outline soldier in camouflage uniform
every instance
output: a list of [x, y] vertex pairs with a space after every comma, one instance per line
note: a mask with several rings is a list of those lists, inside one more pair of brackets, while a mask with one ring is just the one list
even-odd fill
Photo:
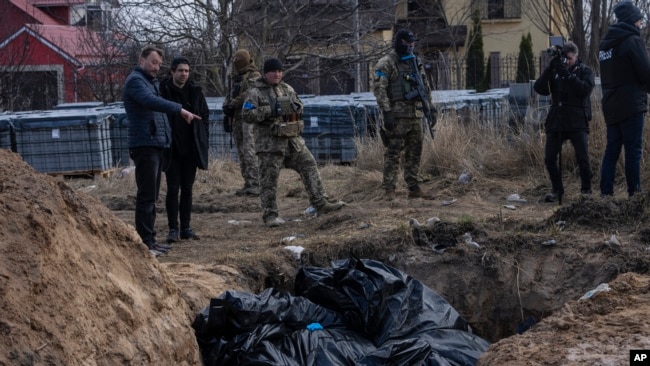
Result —
[[[411, 68], [406, 60], [413, 57], [413, 50], [416, 39], [411, 31], [403, 29], [397, 32], [394, 38], [394, 49], [378, 61], [373, 78], [373, 92], [376, 98], [383, 117], [383, 126], [380, 132], [385, 148], [383, 178], [382, 188], [385, 189], [387, 201], [394, 199], [399, 167], [400, 154], [404, 151], [404, 177], [409, 189], [408, 198], [427, 197], [419, 186], [420, 179], [419, 169], [423, 145], [423, 120], [422, 101], [418, 98], [407, 100], [405, 96], [415, 88], [409, 78]], [[419, 62], [420, 68], [420, 73], [424, 75], [424, 70]], [[430, 88], [426, 87], [430, 99]], [[421, 79], [426, 80], [426, 76]]]
[[232, 133], [237, 149], [238, 155], [240, 162], [240, 170], [245, 183], [243, 188], [236, 191], [236, 195], [241, 196], [249, 195], [252, 196], [259, 196], [259, 178], [257, 157], [255, 151], [255, 146], [253, 130], [253, 126], [243, 122], [241, 114], [241, 109], [246, 96], [246, 91], [261, 75], [255, 66], [252, 62], [249, 52], [243, 49], [235, 52], [233, 63], [232, 80], [232, 85], [230, 91], [225, 100], [223, 106], [224, 115], [231, 118], [232, 124]]
[[243, 105], [242, 114], [244, 121], [255, 125], [256, 149], [259, 162], [260, 182], [260, 196], [264, 222], [269, 227], [280, 226], [284, 221], [278, 217], [277, 198], [277, 184], [281, 168], [285, 167], [293, 169], [299, 173], [310, 200], [318, 215], [325, 214], [339, 209], [345, 204], [341, 202], [333, 203], [328, 202], [314, 157], [306, 146], [301, 134], [304, 126], [301, 117], [303, 105], [292, 87], [282, 81], [283, 73], [283, 66], [280, 60], [272, 58], [264, 62], [263, 75], [248, 91], [246, 100]]

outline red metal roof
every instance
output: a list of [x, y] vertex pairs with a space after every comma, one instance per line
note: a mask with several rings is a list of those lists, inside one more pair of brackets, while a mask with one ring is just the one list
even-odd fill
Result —
[[31, 5], [36, 6], [70, 6], [74, 5], [83, 4], [85, 3], [85, 0], [27, 0]]
[[31, 4], [30, 0], [7, 0], [11, 3], [18, 8], [22, 10], [27, 14], [31, 16], [37, 21], [41, 24], [50, 25], [57, 25], [61, 23], [41, 10]]
[[53, 47], [75, 59], [79, 61], [97, 58], [99, 53], [96, 47], [101, 47], [102, 42], [96, 33], [84, 27], [52, 25], [38, 26], [40, 25], [25, 25], [30, 29], [47, 43], [49, 42]]
[[84, 27], [53, 25], [26, 24], [24, 27], [0, 44], [0, 49], [6, 46], [23, 33], [27, 33], [71, 63], [80, 67], [101, 59], [102, 51], [96, 47], [102, 47], [103, 43], [96, 33]]

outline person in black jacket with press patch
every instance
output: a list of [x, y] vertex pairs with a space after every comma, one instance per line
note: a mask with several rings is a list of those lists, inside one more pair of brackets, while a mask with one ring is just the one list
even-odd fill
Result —
[[640, 191], [640, 163], [643, 145], [642, 135], [644, 124], [644, 115], [647, 111], [647, 94], [650, 90], [650, 63], [643, 39], [640, 36], [640, 30], [643, 26], [644, 21], [642, 13], [630, 1], [621, 1], [613, 8], [618, 22], [610, 26], [600, 44], [599, 51], [602, 91], [602, 107], [607, 129], [607, 143], [602, 162], [600, 188], [602, 196], [612, 196], [614, 192], [614, 184], [617, 162], [623, 146], [625, 150], [625, 174], [628, 197]]
[[574, 148], [576, 160], [579, 168], [581, 181], [581, 194], [591, 194], [592, 173], [588, 153], [588, 144], [589, 122], [592, 118], [590, 96], [595, 84], [593, 70], [587, 66], [579, 59], [577, 46], [572, 42], [567, 42], [562, 48], [557, 50], [549, 65], [534, 84], [534, 90], [541, 95], [551, 95], [551, 106], [545, 124], [546, 137], [545, 152], [545, 164], [551, 180], [552, 190], [545, 198], [546, 203], [561, 200], [564, 190], [561, 173], [558, 163], [563, 141], [570, 140]]

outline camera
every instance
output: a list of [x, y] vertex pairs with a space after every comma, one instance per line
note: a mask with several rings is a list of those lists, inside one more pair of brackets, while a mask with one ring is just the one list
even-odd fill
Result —
[[557, 59], [561, 64], [565, 64], [567, 60], [566, 56], [561, 46], [552, 46], [547, 49], [547, 54], [553, 59]]
[[566, 64], [566, 56], [563, 50], [564, 41], [561, 36], [550, 36], [549, 39], [550, 46], [547, 50], [547, 53], [552, 59], [555, 58], [561, 62], [561, 64]]

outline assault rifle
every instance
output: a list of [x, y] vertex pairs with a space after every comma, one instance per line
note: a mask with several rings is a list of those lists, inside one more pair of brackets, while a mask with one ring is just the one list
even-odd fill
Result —
[[417, 97], [421, 100], [426, 124], [430, 133], [432, 138], [434, 138], [434, 127], [436, 123], [436, 109], [430, 104], [429, 99], [430, 96], [425, 85], [419, 70], [417, 59], [412, 53], [401, 58], [402, 61], [407, 61], [411, 68], [411, 73], [407, 76], [407, 80], [411, 82], [415, 88], [415, 89], [405, 95], [405, 100], [412, 100]]

